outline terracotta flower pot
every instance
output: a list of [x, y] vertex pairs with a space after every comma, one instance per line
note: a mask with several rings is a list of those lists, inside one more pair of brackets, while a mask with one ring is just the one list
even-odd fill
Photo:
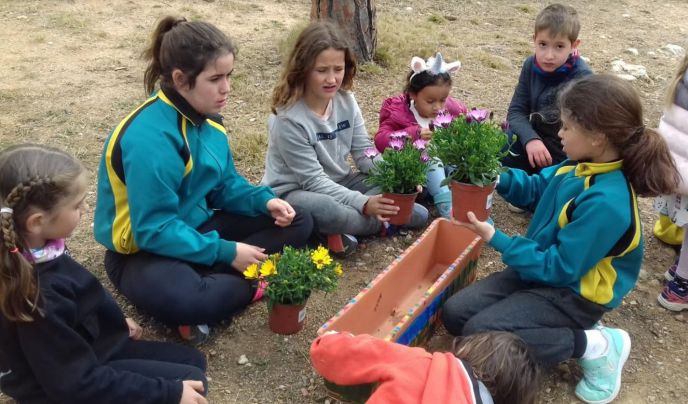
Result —
[[453, 181], [451, 182], [452, 202], [453, 216], [457, 221], [468, 222], [467, 212], [473, 211], [479, 221], [484, 221], [488, 219], [493, 200], [493, 192], [496, 186], [494, 183], [485, 187], [481, 187], [474, 185]]
[[394, 204], [400, 208], [399, 212], [395, 215], [390, 217], [389, 224], [400, 225], [408, 224], [410, 221], [415, 201], [418, 194], [417, 192], [410, 194], [383, 193], [383, 197], [394, 200]]
[[295, 334], [301, 330], [305, 323], [306, 310], [305, 309], [306, 304], [294, 305], [296, 304], [284, 304], [274, 303], [269, 314], [268, 322], [270, 330], [278, 334], [287, 335]]

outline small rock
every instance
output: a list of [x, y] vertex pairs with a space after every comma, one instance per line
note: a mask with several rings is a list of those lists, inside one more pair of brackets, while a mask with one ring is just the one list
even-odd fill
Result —
[[646, 280], [647, 279], [649, 275], [647, 271], [643, 269], [641, 269], [639, 273], [639, 279], [644, 280]]
[[682, 359], [680, 358], [675, 358], [675, 360], [677, 363], [681, 363], [682, 361]]
[[600, 35], [599, 38], [602, 39], [606, 39], [608, 38], [604, 35]]
[[684, 316], [681, 314], [674, 316], [674, 319], [677, 321], [683, 322], [684, 320]]
[[657, 58], [657, 56], [656, 52], [652, 51], [648, 51], [647, 54], [649, 57], [653, 58]]
[[279, 384], [278, 389], [283, 390], [287, 389], [286, 388], [286, 386], [284, 385], [280, 385]]
[[630, 301], [630, 305], [633, 305], [634, 306], [638, 304], [639, 303], [635, 300], [631, 300], [633, 301]]
[[239, 358], [237, 362], [240, 365], [244, 365], [248, 363], [249, 363], [249, 361], [245, 354], [244, 356], [243, 353]]
[[405, 8], [405, 10], [411, 12], [409, 11], [413, 11], [413, 8], [409, 6]]
[[300, 389], [301, 393], [304, 397], [309, 395], [309, 393], [307, 389], [306, 388], [302, 388]]
[[622, 60], [615, 60], [611, 62], [612, 66], [612, 71], [618, 74], [622, 78], [626, 80], [632, 80], [626, 76], [631, 76], [635, 78], [639, 78], [649, 80], [649, 76], [645, 67], [641, 65], [628, 64]]
[[638, 56], [639, 54], [638, 50], [635, 48], [627, 48], [625, 51], [625, 52], [635, 56]]
[[329, 399], [325, 399], [324, 404], [331, 404], [331, 400]]
[[212, 356], [215, 356], [217, 353], [217, 351], [215, 350], [210, 350], [209, 354]]
[[631, 16], [630, 14], [626, 13], [622, 14], [622, 17], [625, 18], [630, 18]]
[[667, 44], [661, 49], [665, 50], [671, 54], [675, 56], [681, 56], [685, 55], [685, 49], [682, 47], [678, 45], [672, 44]]
[[656, 279], [651, 279], [649, 282], [650, 285], [655, 287], [659, 287], [660, 285], [660, 281]]

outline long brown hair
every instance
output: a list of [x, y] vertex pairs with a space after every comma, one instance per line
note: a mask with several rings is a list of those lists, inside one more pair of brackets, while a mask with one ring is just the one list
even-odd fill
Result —
[[0, 217], [0, 313], [10, 321], [33, 321], [39, 297], [39, 290], [32, 263], [27, 260], [22, 253], [30, 253], [24, 239], [26, 232], [25, 223], [32, 209], [39, 209], [50, 212], [66, 198], [74, 195], [76, 179], [85, 172], [82, 164], [65, 152], [48, 146], [25, 144], [10, 147], [0, 152], [0, 207], [5, 208]]
[[495, 331], [463, 337], [457, 337], [454, 341], [452, 350], [455, 356], [467, 362], [471, 367], [477, 379], [484, 383], [496, 404], [531, 404], [536, 402], [541, 381], [540, 369], [533, 359], [525, 342], [519, 337], [511, 333], [500, 331]]
[[623, 160], [623, 172], [638, 194], [644, 196], [654, 196], [673, 193], [680, 182], [680, 176], [664, 140], [655, 130], [646, 128], [643, 122], [643, 112], [640, 97], [631, 84], [613, 75], [602, 74], [588, 76], [569, 84], [560, 94], [561, 111], [587, 130], [604, 134], [607, 140], [616, 150]]
[[215, 26], [207, 22], [195, 21], [188, 22], [185, 18], [166, 16], [159, 21], [151, 36], [149, 47], [143, 52], [144, 59], [150, 61], [144, 73], [144, 85], [147, 95], [154, 90], [156, 82], [160, 79], [162, 85], [172, 86], [172, 73], [176, 68], [183, 72], [190, 88], [194, 87], [196, 78], [204, 69], [208, 63], [215, 60], [219, 57], [229, 54], [236, 56], [237, 49], [230, 38]]
[[677, 94], [679, 84], [682, 80], [688, 69], [688, 54], [686, 54], [683, 59], [670, 84], [668, 88], [667, 94], [665, 102], [666, 106], [668, 107], [674, 104]]
[[330, 48], [343, 51], [345, 56], [345, 72], [341, 87], [342, 90], [350, 90], [353, 85], [353, 79], [357, 70], [355, 58], [346, 39], [334, 24], [323, 20], [319, 20], [311, 23], [300, 33], [292, 50], [273, 93], [271, 109], [274, 114], [278, 108], [289, 107], [303, 96], [305, 84], [309, 74], [313, 68], [317, 57], [321, 52]]

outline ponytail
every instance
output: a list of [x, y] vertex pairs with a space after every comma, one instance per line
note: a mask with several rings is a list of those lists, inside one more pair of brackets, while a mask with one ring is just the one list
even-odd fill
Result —
[[32, 264], [25, 258], [21, 252], [24, 248], [20, 249], [14, 227], [14, 220], [11, 213], [0, 213], [0, 232], [2, 239], [0, 246], [0, 298], [0, 313], [10, 321], [28, 322], [33, 320], [32, 312], [36, 309], [39, 296], [37, 282]]
[[638, 139], [626, 144], [621, 153], [623, 160], [623, 170], [638, 194], [644, 196], [653, 196], [674, 193], [680, 182], [680, 176], [665, 141], [658, 132], [652, 129], [641, 127], [631, 136]]
[[166, 15], [157, 25], [152, 34], [149, 46], [143, 53], [143, 58], [149, 62], [144, 74], [144, 85], [147, 95], [151, 94], [155, 88], [156, 83], [159, 79], [161, 87], [172, 86], [172, 73], [176, 68], [184, 73], [186, 81], [190, 88], [194, 87], [196, 78], [205, 68], [207, 64], [221, 56], [228, 54], [236, 55], [237, 50], [232, 41], [229, 37], [213, 25], [205, 22], [197, 21], [189, 22], [185, 19]]
[[144, 74], [144, 85], [146, 93], [149, 94], [153, 92], [155, 85], [162, 73], [160, 57], [163, 38], [165, 34], [177, 25], [187, 20], [184, 18], [178, 18], [171, 16], [165, 16], [158, 24], [151, 36], [151, 42], [148, 48], [143, 53], [144, 60], [150, 60]]
[[639, 196], [655, 196], [674, 192], [680, 181], [680, 176], [664, 140], [655, 130], [647, 129], [643, 124], [643, 113], [640, 98], [632, 85], [616, 76], [607, 74], [587, 76], [566, 86], [560, 94], [560, 105], [563, 113], [570, 117], [587, 130], [604, 134], [608, 142], [619, 154], [623, 161], [622, 170]]

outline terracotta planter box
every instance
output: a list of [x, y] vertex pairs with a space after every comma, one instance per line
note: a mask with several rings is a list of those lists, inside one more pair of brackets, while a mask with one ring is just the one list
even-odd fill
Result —
[[[406, 250], [317, 331], [319, 336], [330, 330], [350, 332], [354, 334], [369, 334], [386, 340], [413, 346], [423, 345], [431, 335], [437, 322], [442, 304], [456, 291], [468, 285], [475, 279], [477, 263], [483, 243], [482, 239], [468, 229], [454, 225], [445, 219], [436, 219], [417, 241]], [[338, 386], [326, 381], [326, 386], [334, 398], [347, 402], [364, 402], [372, 390], [373, 385]]]

